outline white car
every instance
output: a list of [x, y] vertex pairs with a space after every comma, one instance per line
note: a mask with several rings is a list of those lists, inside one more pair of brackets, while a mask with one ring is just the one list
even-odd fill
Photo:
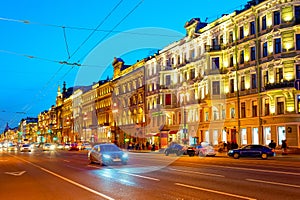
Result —
[[50, 143], [46, 143], [44, 144], [43, 145], [43, 151], [50, 151], [55, 150], [55, 145]]
[[210, 144], [206, 142], [202, 142], [200, 145], [196, 146], [195, 154], [201, 156], [214, 156], [216, 155], [216, 151], [215, 150]]
[[31, 146], [30, 144], [22, 144], [20, 148], [20, 151], [23, 152], [31, 152], [32, 147]]

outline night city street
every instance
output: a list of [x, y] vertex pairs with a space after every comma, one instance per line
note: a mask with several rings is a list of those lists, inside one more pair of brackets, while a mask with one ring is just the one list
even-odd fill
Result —
[[300, 197], [300, 186], [299, 182], [300, 172], [300, 155], [276, 156], [267, 160], [263, 160], [259, 158], [243, 158], [236, 160], [228, 157], [224, 154], [218, 154], [214, 157], [190, 157], [185, 155], [178, 157], [174, 155], [168, 156], [157, 152], [145, 153], [129, 152], [130, 160], [127, 165], [101, 166], [97, 164], [89, 164], [87, 157], [87, 151], [56, 151], [44, 152], [39, 149], [27, 153], [19, 152], [0, 152], [0, 176], [1, 182], [0, 199], [29, 199], [33, 200], [48, 199], [64, 199], [68, 200], [79, 199], [87, 200], [92, 199], [185, 199], [276, 199], [294, 200]]
[[35, 0], [0, 0], [0, 72], [1, 76], [0, 125], [0, 200], [240, 200], [300, 200], [300, 0], [237, 0], [233, 1], [217, 0], [210, 1], [188, 0], [91, 0], [87, 1]]

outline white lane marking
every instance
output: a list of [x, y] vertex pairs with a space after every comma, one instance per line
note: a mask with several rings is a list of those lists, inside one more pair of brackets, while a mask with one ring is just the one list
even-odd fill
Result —
[[236, 167], [221, 166], [219, 167], [231, 169], [236, 169], [248, 171], [253, 171], [262, 172], [273, 173], [282, 174], [291, 175], [295, 175], [300, 176], [300, 173], [289, 172], [283, 171], [275, 171], [271, 170], [255, 169], [244, 168]]
[[181, 170], [172, 168], [169, 169], [171, 170], [181, 172], [193, 173], [196, 174], [209, 176], [220, 177], [225, 177], [225, 176], [217, 174], [205, 173], [198, 172], [192, 171]]
[[266, 181], [254, 179], [247, 179], [245, 180], [253, 182], [266, 183], [276, 185], [284, 186], [291, 187], [300, 188], [300, 185], [295, 185], [283, 183], [275, 182]]
[[204, 188], [202, 188], [190, 185], [183, 184], [179, 183], [175, 183], [175, 185], [181, 186], [183, 187], [195, 189], [204, 191], [218, 194], [222, 195], [229, 196], [242, 199], [255, 200], [256, 200], [255, 198], [247, 197], [234, 194], [218, 191]]
[[26, 172], [27, 171], [21, 171], [17, 172], [5, 172], [5, 174], [7, 174], [16, 176], [20, 176]]
[[160, 179], [153, 178], [151, 177], [143, 176], [135, 174], [130, 173], [123, 171], [118, 171], [121, 173], [133, 176], [142, 178], [156, 181], [160, 181]]
[[62, 160], [65, 162], [71, 162], [68, 160]]
[[[293, 175], [300, 176], [300, 173], [293, 172], [281, 171], [268, 170], [258, 169], [253, 169], [238, 167], [222, 166], [215, 165], [201, 164], [197, 164], [195, 165], [202, 166], [206, 166], [218, 168], [236, 169], [240, 170], [249, 171], [265, 172], [270, 173], [284, 174], [289, 175]], [[194, 165], [196, 164], [194, 163], [193, 163]]]
[[79, 187], [90, 192], [102, 197], [106, 199], [113, 200], [114, 200], [113, 198], [108, 196], [104, 194], [87, 187], [70, 179], [67, 178], [53, 172], [33, 163], [18, 157], [14, 156], [12, 157], [15, 157], [20, 160], [21, 160], [38, 168], [41, 170], [42, 170], [59, 178], [74, 185]]

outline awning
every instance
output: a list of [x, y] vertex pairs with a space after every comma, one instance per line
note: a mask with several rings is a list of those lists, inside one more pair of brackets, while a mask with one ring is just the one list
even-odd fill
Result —
[[177, 134], [178, 130], [172, 130], [168, 132], [170, 133], [168, 134]]
[[158, 136], [159, 136], [159, 133], [147, 133], [145, 136], [147, 137]]

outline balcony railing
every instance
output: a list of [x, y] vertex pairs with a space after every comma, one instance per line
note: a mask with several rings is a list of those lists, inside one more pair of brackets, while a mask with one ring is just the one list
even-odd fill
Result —
[[265, 90], [277, 89], [282, 88], [290, 87], [294, 87], [294, 80], [290, 80], [292, 81], [285, 81], [277, 83], [270, 83], [265, 86]]

